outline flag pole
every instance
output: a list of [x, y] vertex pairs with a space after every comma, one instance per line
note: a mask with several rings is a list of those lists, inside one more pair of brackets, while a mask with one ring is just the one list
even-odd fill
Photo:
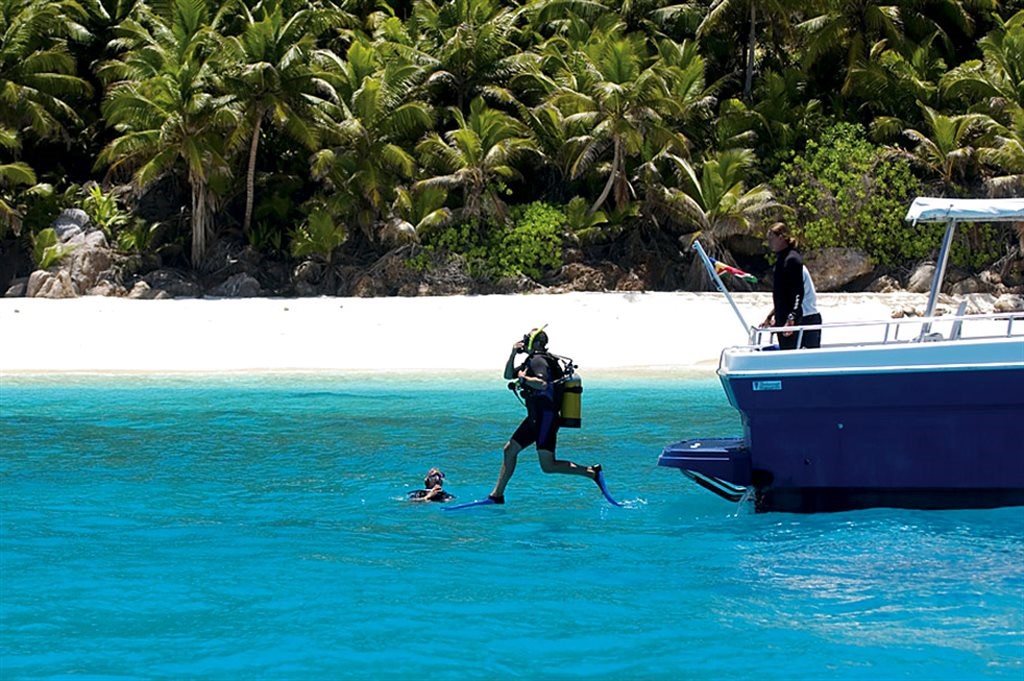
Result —
[[723, 293], [728, 301], [740, 322], [749, 340], [752, 336], [753, 330], [747, 322], [738, 308], [729, 292], [725, 287], [719, 276], [702, 246], [699, 240], [694, 240], [693, 247], [697, 252], [702, 260], [705, 267], [719, 291]]

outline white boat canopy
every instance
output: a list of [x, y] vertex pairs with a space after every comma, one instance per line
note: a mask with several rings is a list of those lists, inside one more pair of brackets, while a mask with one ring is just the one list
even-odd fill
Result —
[[918, 197], [912, 202], [905, 219], [914, 223], [921, 222], [976, 221], [991, 222], [1014, 221], [1024, 221], [1024, 198], [969, 199]]
[[[907, 214], [906, 219], [913, 222], [943, 222], [947, 225], [937, 260], [933, 281], [926, 309], [925, 316], [930, 317], [934, 315], [947, 264], [954, 232], [958, 222], [1003, 222], [1024, 221], [1024, 198], [968, 199], [917, 197], [913, 202]], [[925, 325], [924, 334], [930, 328], [930, 323]]]

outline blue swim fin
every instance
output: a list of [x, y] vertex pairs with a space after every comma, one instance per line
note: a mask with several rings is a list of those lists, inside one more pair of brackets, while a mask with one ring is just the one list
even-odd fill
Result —
[[614, 499], [611, 495], [606, 485], [603, 474], [604, 471], [598, 470], [595, 480], [605, 498], [613, 505], [621, 508], [622, 504]]
[[493, 499], [488, 497], [485, 498], [451, 506], [443, 506], [441, 510], [446, 511], [460, 510], [472, 507], [487, 505], [494, 505], [498, 503]]

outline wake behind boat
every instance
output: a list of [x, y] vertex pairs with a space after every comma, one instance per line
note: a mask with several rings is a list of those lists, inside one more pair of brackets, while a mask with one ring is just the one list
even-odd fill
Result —
[[[679, 469], [685, 476], [730, 501], [753, 497], [757, 511], [817, 512], [879, 507], [954, 509], [1024, 505], [1024, 312], [964, 315], [964, 304], [955, 316], [934, 315], [955, 228], [960, 221], [1024, 221], [1024, 199], [949, 199], [917, 198], [906, 215], [910, 222], [947, 222], [925, 318], [788, 327], [797, 333], [821, 328], [823, 343], [820, 348], [777, 352], [770, 335], [781, 330], [750, 328], [750, 344], [722, 350], [718, 373], [729, 402], [741, 413], [744, 433], [739, 437], [684, 440], [665, 447], [658, 465]], [[722, 293], [729, 295], [699, 245], [695, 245]]]

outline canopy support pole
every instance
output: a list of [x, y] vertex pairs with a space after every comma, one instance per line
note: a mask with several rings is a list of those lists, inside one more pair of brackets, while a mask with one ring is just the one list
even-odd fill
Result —
[[[954, 233], [958, 222], [954, 217], [947, 221], [947, 227], [943, 239], [937, 261], [933, 280], [925, 313], [925, 317], [929, 318], [934, 317], [938, 299], [944, 278], [949, 256]], [[930, 332], [931, 323], [927, 322], [922, 329], [922, 336]]]
[[732, 308], [736, 316], [739, 320], [748, 339], [752, 339], [753, 335], [753, 330], [746, 321], [729, 292], [725, 287], [709, 258], [703, 248], [699, 240], [694, 240], [693, 247], [697, 252], [702, 260], [707, 272], [714, 282], [719, 291], [724, 294]]

